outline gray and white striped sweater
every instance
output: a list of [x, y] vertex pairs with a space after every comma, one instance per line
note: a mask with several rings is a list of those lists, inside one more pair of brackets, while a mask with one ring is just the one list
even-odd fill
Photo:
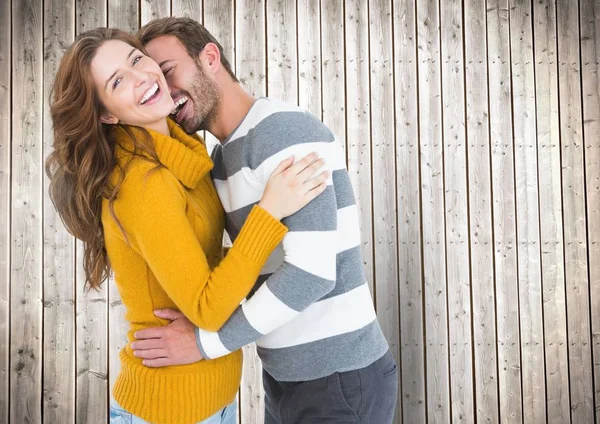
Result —
[[217, 333], [196, 329], [196, 339], [202, 355], [208, 359], [222, 356], [255, 341], [265, 370], [278, 381], [302, 381], [320, 378], [331, 374], [366, 367], [384, 355], [389, 348], [377, 320], [362, 264], [358, 211], [346, 167], [343, 149], [330, 130], [318, 119], [296, 106], [266, 98], [261, 98], [256, 101], [243, 121], [222, 145], [218, 145], [213, 152], [213, 179], [227, 216], [227, 231], [234, 242], [251, 209], [260, 200], [267, 180], [278, 164], [292, 154], [298, 159], [315, 150], [326, 160], [326, 168], [332, 172], [326, 191], [297, 213], [283, 220], [289, 231], [282, 243], [273, 253], [262, 271], [253, 293], [242, 303]]

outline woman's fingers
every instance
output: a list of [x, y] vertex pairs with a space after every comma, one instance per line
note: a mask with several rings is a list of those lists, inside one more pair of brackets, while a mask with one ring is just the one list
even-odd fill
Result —
[[306, 201], [306, 204], [310, 203], [310, 202], [325, 191], [327, 187], [327, 183], [326, 181], [321, 183], [313, 189], [309, 191], [308, 192], [305, 197]]
[[301, 182], [307, 181], [316, 175], [317, 171], [324, 166], [325, 162], [323, 158], [319, 158], [300, 172], [297, 175]]
[[272, 173], [271, 176], [275, 176], [281, 173], [286, 170], [293, 164], [294, 160], [294, 156], [292, 156], [282, 161], [275, 169]]
[[309, 166], [318, 158], [318, 154], [314, 152], [312, 152], [290, 167], [289, 166], [288, 172], [292, 174], [292, 175], [296, 175], [303, 171], [303, 170]]
[[324, 171], [315, 177], [310, 179], [304, 183], [304, 189], [305, 189], [307, 193], [312, 190], [313, 190], [318, 187], [322, 184], [326, 184], [326, 182], [330, 175], [330, 171]]

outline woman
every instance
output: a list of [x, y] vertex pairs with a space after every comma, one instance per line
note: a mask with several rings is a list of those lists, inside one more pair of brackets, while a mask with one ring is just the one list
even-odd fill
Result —
[[[163, 323], [152, 312], [160, 308], [177, 308], [199, 327], [214, 331], [220, 328], [251, 289], [268, 257], [284, 236], [286, 229], [278, 220], [296, 212], [324, 190], [327, 173], [313, 176], [324, 163], [313, 154], [292, 165], [293, 159], [282, 162], [268, 182], [262, 198], [253, 208], [242, 230], [225, 258], [221, 260], [224, 213], [209, 175], [212, 165], [204, 145], [198, 137], [189, 136], [166, 116], [175, 108], [159, 65], [144, 54], [144, 48], [134, 36], [118, 30], [100, 28], [80, 35], [63, 57], [54, 84], [51, 107], [54, 130], [54, 151], [47, 161], [51, 197], [67, 229], [84, 242], [84, 267], [88, 286], [96, 289], [113, 271], [130, 323], [128, 338], [132, 342], [134, 331]], [[181, 366], [152, 369], [144, 367], [128, 345], [120, 354], [121, 370], [113, 389], [114, 400], [111, 404], [111, 422], [145, 422], [175, 424], [235, 422], [235, 396], [240, 383], [242, 354], [238, 351], [220, 359]]]

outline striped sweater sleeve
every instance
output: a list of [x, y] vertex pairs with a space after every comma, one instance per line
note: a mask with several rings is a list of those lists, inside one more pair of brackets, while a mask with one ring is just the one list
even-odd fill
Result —
[[[258, 290], [253, 296], [240, 305], [218, 333], [197, 329], [196, 340], [203, 357], [213, 359], [227, 354], [257, 340], [262, 336], [271, 332], [284, 325], [296, 317], [308, 307], [332, 291], [336, 284], [337, 228], [337, 208], [335, 187], [330, 177], [326, 191], [294, 215], [283, 220], [289, 231], [283, 240], [284, 261]], [[315, 142], [293, 145], [279, 151], [270, 157], [256, 170], [259, 179], [266, 179], [281, 160], [292, 155], [299, 159], [313, 150], [326, 160], [326, 168], [331, 172], [341, 169], [345, 170], [344, 152], [338, 142], [332, 140], [325, 142]]]

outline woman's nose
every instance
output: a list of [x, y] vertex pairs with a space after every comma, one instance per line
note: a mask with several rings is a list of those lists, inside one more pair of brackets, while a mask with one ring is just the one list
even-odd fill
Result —
[[133, 69], [132, 71], [133, 77], [134, 75], [136, 87], [138, 87], [142, 85], [146, 82], [147, 82], [149, 77], [148, 73], [141, 71], [140, 71]]

